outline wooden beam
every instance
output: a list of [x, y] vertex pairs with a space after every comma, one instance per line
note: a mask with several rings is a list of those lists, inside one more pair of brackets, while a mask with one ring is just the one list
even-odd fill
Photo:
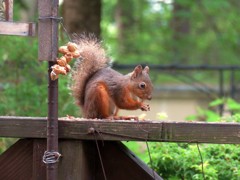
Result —
[[46, 150], [46, 139], [30, 139], [33, 141], [33, 145], [32, 149], [33, 149], [32, 168], [32, 180], [45, 180], [46, 178], [46, 164], [43, 163], [43, 155]]
[[[161, 121], [125, 121], [121, 120], [117, 121], [101, 120], [71, 119], [61, 118], [59, 120], [59, 138], [68, 139], [93, 140], [96, 138], [99, 140], [113, 140], [120, 141], [124, 140], [131, 141], [146, 141], [144, 140], [163, 142], [184, 142], [193, 143], [197, 142], [202, 143], [235, 144], [240, 144], [240, 123], [215, 123], [193, 122], [183, 122]], [[46, 118], [34, 117], [10, 117], [0, 116], [0, 137], [15, 137], [46, 138]]]
[[[123, 144], [120, 142], [114, 142], [110, 141], [104, 142], [104, 145], [100, 140], [99, 142], [99, 147], [103, 161], [104, 169], [105, 167], [106, 175], [107, 179], [122, 180], [142, 179], [145, 180], [163, 180], [157, 173], [150, 168], [143, 162], [132, 152]], [[116, 158], [113, 157], [117, 157], [117, 162], [116, 159]], [[99, 179], [101, 178], [97, 178], [95, 179]], [[96, 173], [99, 174], [101, 173]]]
[[32, 149], [33, 142], [32, 140], [24, 139], [25, 140], [20, 140], [18, 141], [7, 150], [0, 156], [0, 179], [31, 179], [32, 175], [32, 168], [33, 160], [32, 162], [33, 151], [33, 147]]
[[34, 36], [35, 34], [35, 24], [33, 23], [26, 23], [10, 22], [2, 22], [1, 20], [0, 25], [0, 34], [6, 35], [10, 35], [27, 36]]
[[13, 0], [5, 0], [5, 17], [6, 21], [13, 21]]
[[[56, 2], [58, 5], [58, 0], [53, 0], [55, 1], [50, 2], [50, 0], [40, 0], [42, 1], [38, 1], [39, 19], [38, 26], [38, 36], [39, 42], [38, 55], [38, 59], [41, 61], [56, 61], [58, 49], [58, 38], [58, 22], [61, 20], [58, 16], [58, 7], [59, 6], [55, 7], [54, 6]], [[49, 5], [51, 4], [52, 6]]]

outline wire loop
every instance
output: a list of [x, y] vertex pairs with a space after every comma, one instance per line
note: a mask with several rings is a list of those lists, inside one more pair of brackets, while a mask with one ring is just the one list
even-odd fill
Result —
[[51, 16], [41, 16], [37, 19], [42, 20], [50, 20], [48, 19], [56, 20], [58, 23], [62, 21], [63, 19], [63, 17]]
[[64, 23], [63, 17], [51, 16], [41, 16], [38, 18], [41, 22], [41, 20], [47, 20], [51, 19], [52, 20], [56, 20], [58, 24], [59, 23], [61, 25], [64, 31], [67, 36], [67, 37], [71, 42], [72, 40], [68, 32], [67, 31], [67, 30], [63, 23]]
[[50, 164], [57, 163], [62, 155], [60, 153], [56, 152], [52, 151], [54, 152], [45, 151], [43, 157], [43, 162], [46, 164]]

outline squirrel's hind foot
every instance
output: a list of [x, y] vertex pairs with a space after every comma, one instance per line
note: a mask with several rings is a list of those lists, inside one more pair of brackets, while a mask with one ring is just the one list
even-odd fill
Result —
[[112, 116], [106, 119], [115, 120], [138, 120], [140, 119], [136, 116]]

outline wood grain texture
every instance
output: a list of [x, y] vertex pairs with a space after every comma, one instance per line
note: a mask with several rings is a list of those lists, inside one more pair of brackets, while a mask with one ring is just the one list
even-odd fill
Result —
[[2, 22], [1, 20], [0, 25], [0, 34], [6, 35], [10, 35], [27, 36], [34, 36], [36, 32], [35, 31], [35, 24], [33, 23], [27, 23], [11, 22]]
[[[59, 4], [59, 0], [38, 0], [39, 21], [38, 36], [39, 41], [38, 54], [38, 60], [45, 60], [49, 62], [48, 77], [48, 109], [47, 132], [47, 152], [58, 152], [58, 81], [51, 81], [50, 74], [51, 68], [56, 60], [58, 53], [58, 26], [59, 20], [58, 14]], [[48, 163], [47, 166], [47, 179], [51, 180], [58, 179], [58, 163]]]
[[[20, 179], [29, 180], [27, 179], [42, 180], [47, 179], [46, 172], [46, 166], [42, 161], [42, 157], [46, 148], [46, 139], [21, 139], [0, 156], [0, 178], [5, 180]], [[89, 179], [104, 180], [103, 172], [97, 146], [96, 145], [96, 141], [89, 141], [60, 139], [59, 142], [59, 151], [62, 155], [58, 164], [58, 180]], [[102, 141], [98, 141], [98, 145], [102, 161], [107, 179], [122, 180], [142, 179], [147, 180], [152, 180], [154, 175], [156, 180], [160, 180], [163, 179], [155, 173], [120, 142], [105, 141], [104, 144]]]
[[60, 140], [59, 145], [59, 151], [63, 156], [61, 159], [59, 163], [59, 169], [58, 174], [59, 180], [64, 180], [83, 179], [97, 179], [95, 173], [96, 169], [96, 165], [98, 157], [97, 155], [96, 148], [93, 143], [88, 141], [72, 140]]
[[[139, 179], [146, 180], [162, 180], [162, 178], [155, 172], [139, 159], [137, 158], [135, 154], [130, 151], [127, 147], [120, 142], [116, 142], [108, 141], [103, 143], [99, 140], [99, 147], [102, 158], [103, 163], [106, 174], [107, 179], [120, 180], [141, 180]], [[99, 162], [98, 166], [98, 170], [97, 175], [103, 173]], [[95, 179], [101, 180], [104, 180], [103, 176], [100, 176]]]
[[[83, 119], [73, 120], [68, 120], [64, 118], [59, 118], [59, 138], [66, 139], [95, 140], [95, 136], [99, 140], [111, 140], [146, 141], [144, 140], [163, 142], [186, 142], [193, 143], [197, 142], [202, 143], [237, 144], [240, 144], [240, 123], [213, 123], [193, 122], [149, 121], [129, 121], [89, 120]], [[42, 138], [46, 138], [46, 118], [36, 117], [10, 117], [0, 116], [0, 137], [23, 137]], [[89, 132], [90, 128], [95, 129], [95, 135]]]
[[[59, 164], [59, 180], [66, 180], [81, 179], [85, 180], [90, 179], [104, 180], [104, 177], [100, 159], [95, 141], [66, 140], [60, 140], [60, 151], [63, 156]], [[129, 180], [136, 179], [153, 180], [153, 171], [145, 164], [141, 161], [121, 143], [109, 141], [105, 142], [99, 141], [98, 144], [99, 149], [104, 169], [107, 179], [114, 180]], [[162, 180], [155, 172], [155, 180]]]
[[[38, 52], [38, 60], [44, 61], [43, 60], [51, 61], [52, 56], [51, 47], [51, 39], [52, 41], [51, 34], [51, 23], [52, 25], [51, 19], [43, 19], [47, 16], [51, 16], [51, 6], [48, 6], [48, 0], [40, 0], [42, 1], [38, 1], [39, 19], [40, 17], [38, 24], [38, 37], [39, 41]], [[42, 20], [40, 19], [43, 18]]]
[[39, 0], [38, 3], [39, 14], [38, 31], [39, 44], [38, 53], [38, 59], [41, 61], [55, 61], [57, 56], [58, 49], [58, 45], [57, 42], [55, 42], [58, 38], [58, 33], [57, 35], [58, 29], [58, 22], [59, 20], [55, 18], [58, 18], [58, 6], [56, 7], [53, 6], [53, 2], [59, 2], [56, 0], [51, 2], [48, 0]]
[[0, 179], [5, 180], [12, 180], [17, 179], [24, 180], [28, 180], [32, 178], [32, 170], [33, 146], [33, 141], [28, 139], [22, 139], [24, 140], [19, 140], [0, 156]]
[[44, 152], [46, 151], [47, 147], [47, 143], [46, 139], [32, 139], [33, 141], [33, 157], [32, 162], [33, 166], [32, 171], [32, 179], [35, 180], [45, 180], [46, 178], [46, 164], [44, 164], [42, 160], [43, 158]]
[[5, 16], [6, 21], [13, 21], [13, 0], [5, 0], [5, 5], [6, 9]]

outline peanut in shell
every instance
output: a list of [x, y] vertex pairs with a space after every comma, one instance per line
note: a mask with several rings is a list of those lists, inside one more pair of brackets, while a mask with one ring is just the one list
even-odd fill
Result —
[[58, 74], [56, 74], [53, 70], [50, 74], [50, 75], [51, 80], [55, 81], [54, 80], [58, 79]]
[[67, 73], [71, 71], [71, 67], [68, 63], [65, 67], [65, 69]]
[[66, 75], [67, 73], [64, 67], [60, 66], [57, 64], [56, 64], [52, 66], [52, 69], [54, 73], [58, 75], [59, 74]]
[[68, 53], [64, 55], [67, 61], [68, 64], [73, 58], [73, 56], [71, 52]]
[[79, 58], [80, 56], [80, 52], [78, 51], [74, 51], [76, 52], [72, 52], [73, 59], [74, 58]]
[[59, 51], [58, 49], [59, 53], [64, 54], [68, 53], [69, 51], [68, 47], [66, 46], [61, 46], [60, 48], [59, 46]]
[[67, 45], [68, 50], [71, 52], [73, 52], [77, 50], [78, 48], [77, 44], [71, 42], [70, 41]]
[[65, 56], [60, 57], [58, 60], [57, 58], [57, 63], [61, 66], [65, 67], [67, 64], [67, 60]]

